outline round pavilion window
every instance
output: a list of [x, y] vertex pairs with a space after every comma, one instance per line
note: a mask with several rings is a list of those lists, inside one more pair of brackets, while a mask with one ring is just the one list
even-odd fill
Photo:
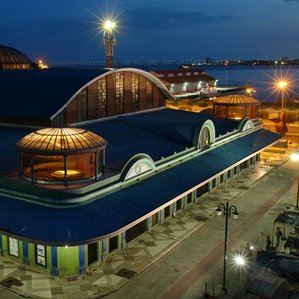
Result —
[[67, 185], [68, 182], [93, 178], [97, 180], [103, 169], [103, 152], [107, 144], [106, 140], [92, 132], [83, 129], [69, 128], [52, 128], [48, 129], [44, 129], [33, 132], [23, 138], [17, 143], [17, 147], [20, 157], [20, 173], [25, 177], [30, 178], [32, 183], [37, 182], [62, 182]]

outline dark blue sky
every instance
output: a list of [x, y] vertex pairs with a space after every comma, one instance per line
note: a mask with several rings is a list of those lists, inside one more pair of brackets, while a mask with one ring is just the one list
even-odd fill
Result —
[[112, 13], [117, 17], [119, 26], [116, 34], [117, 42], [115, 49], [115, 55], [117, 60], [182, 59], [203, 59], [210, 57], [217, 59], [278, 59], [284, 56], [291, 58], [299, 58], [299, 0], [146, 0], [102, 0], [10, 0], [1, 3], [0, 18], [0, 43], [18, 48], [34, 60], [42, 58], [49, 63], [96, 61], [103, 60], [103, 47], [100, 33], [97, 29], [98, 18]]

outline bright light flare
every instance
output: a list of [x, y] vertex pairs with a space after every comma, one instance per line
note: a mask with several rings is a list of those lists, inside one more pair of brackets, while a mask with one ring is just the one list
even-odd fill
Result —
[[234, 257], [234, 261], [235, 265], [241, 267], [246, 265], [246, 261], [244, 257], [241, 255], [237, 255]]
[[299, 161], [299, 152], [293, 152], [290, 157], [292, 161], [296, 161], [295, 162]]
[[288, 84], [287, 81], [279, 81], [277, 84], [277, 85], [279, 89], [283, 89], [286, 88]]
[[114, 20], [110, 19], [104, 19], [102, 22], [101, 26], [104, 32], [112, 32], [116, 27], [116, 22]]

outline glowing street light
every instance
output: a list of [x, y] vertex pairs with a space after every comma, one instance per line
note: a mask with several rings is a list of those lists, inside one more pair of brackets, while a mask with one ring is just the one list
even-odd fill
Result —
[[235, 265], [239, 266], [240, 267], [245, 266], [246, 262], [245, 258], [241, 255], [236, 255], [234, 258]]
[[227, 254], [227, 244], [228, 224], [228, 220], [231, 215], [232, 215], [233, 219], [238, 219], [239, 215], [236, 206], [233, 205], [229, 206], [229, 202], [226, 202], [226, 204], [220, 203], [219, 202], [218, 207], [216, 210], [217, 215], [220, 216], [223, 212], [223, 214], [225, 217], [225, 230], [224, 249], [224, 256], [223, 275], [223, 281], [222, 290], [223, 290], [225, 294], [227, 294], [226, 281], [226, 274]]
[[246, 93], [250, 96], [252, 96], [253, 92], [254, 94], [255, 92], [254, 88], [253, 88], [249, 86], [246, 88]]

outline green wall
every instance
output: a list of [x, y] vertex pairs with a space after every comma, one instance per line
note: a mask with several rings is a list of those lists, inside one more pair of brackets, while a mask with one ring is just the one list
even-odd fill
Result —
[[71, 246], [67, 247], [57, 247], [58, 270], [58, 272], [59, 276], [78, 275], [79, 273], [79, 246]]

